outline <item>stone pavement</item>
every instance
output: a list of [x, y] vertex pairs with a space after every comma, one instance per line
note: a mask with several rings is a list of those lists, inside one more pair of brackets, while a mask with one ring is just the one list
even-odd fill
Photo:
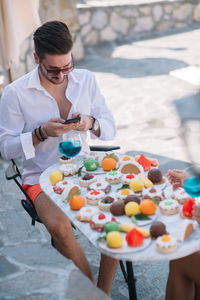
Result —
[[[112, 110], [117, 123], [117, 132], [116, 139], [111, 144], [121, 145], [121, 151], [125, 152], [133, 150], [147, 152], [174, 158], [177, 166], [184, 168], [183, 164], [179, 160], [188, 160], [179, 136], [179, 121], [172, 103], [174, 99], [193, 94], [198, 87], [187, 82], [173, 77], [169, 73], [174, 70], [194, 66], [200, 67], [200, 43], [198, 43], [200, 32], [200, 28], [191, 28], [185, 32], [180, 31], [175, 34], [162, 36], [140, 41], [135, 41], [125, 44], [107, 44], [89, 48], [86, 58], [83, 62], [79, 63], [77, 67], [86, 68], [94, 71], [102, 91], [106, 97], [108, 105]], [[74, 266], [71, 262], [66, 260], [51, 247], [49, 236], [43, 225], [37, 223], [34, 228], [30, 223], [30, 219], [21, 207], [20, 200], [22, 195], [14, 183], [6, 182], [4, 175], [8, 162], [0, 159], [0, 176], [1, 180], [0, 193], [0, 300], [12, 299], [23, 300], [28, 299], [40, 300], [89, 299], [94, 300], [107, 298], [105, 295], [93, 288]], [[134, 271], [137, 279], [136, 286], [139, 300], [164, 300], [166, 282], [168, 274], [168, 262], [164, 263], [134, 263]], [[98, 276], [99, 254], [77, 230], [75, 233], [85, 251], [94, 274]], [[127, 288], [120, 269], [118, 269], [112, 289], [112, 300], [128, 300]], [[166, 167], [170, 160], [166, 158]], [[94, 144], [102, 144], [100, 141]]]

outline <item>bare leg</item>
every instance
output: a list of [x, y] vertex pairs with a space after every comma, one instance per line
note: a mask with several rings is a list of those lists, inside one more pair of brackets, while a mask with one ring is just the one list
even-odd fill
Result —
[[198, 294], [200, 290], [200, 251], [197, 252], [184, 258], [175, 260], [170, 262], [170, 271], [167, 284], [166, 295], [166, 300], [188, 300], [199, 299], [195, 297], [195, 289]]
[[114, 277], [118, 264], [119, 261], [103, 254], [101, 255], [101, 259], [99, 273], [97, 286], [107, 294], [110, 295], [111, 293], [112, 284]]
[[67, 218], [55, 204], [42, 192], [35, 200], [34, 204], [39, 217], [49, 232], [53, 239], [56, 249], [64, 256], [69, 259], [73, 261], [78, 268], [94, 283], [95, 283], [91, 270], [85, 255], [74, 235], [70, 221]]

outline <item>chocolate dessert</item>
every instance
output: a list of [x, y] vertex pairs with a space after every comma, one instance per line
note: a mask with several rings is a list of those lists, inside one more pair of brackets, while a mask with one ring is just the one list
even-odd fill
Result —
[[115, 216], [120, 216], [125, 214], [124, 206], [125, 206], [123, 202], [117, 201], [115, 202], [112, 204], [111, 204], [110, 208], [110, 212]]
[[166, 227], [167, 226], [163, 223], [158, 221], [157, 222], [153, 222], [150, 228], [150, 234], [153, 239], [157, 239], [156, 238], [165, 234], [167, 234]]
[[124, 204], [127, 204], [128, 202], [132, 202], [132, 201], [137, 203], [140, 204], [140, 198], [134, 195], [128, 195], [124, 200]]
[[148, 173], [148, 179], [152, 181], [154, 184], [157, 183], [161, 182], [163, 178], [163, 176], [161, 170], [157, 168], [155, 168], [151, 169]]

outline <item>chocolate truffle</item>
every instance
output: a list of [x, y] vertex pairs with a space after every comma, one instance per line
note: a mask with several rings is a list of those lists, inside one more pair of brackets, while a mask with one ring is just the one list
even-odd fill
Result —
[[163, 223], [158, 221], [159, 222], [153, 222], [150, 228], [150, 234], [152, 238], [156, 239], [156, 238], [165, 234], [167, 234], [166, 227], [167, 226]]
[[134, 195], [128, 195], [124, 200], [124, 204], [127, 204], [128, 202], [132, 202], [132, 201], [137, 203], [140, 204], [140, 198]]
[[151, 169], [148, 173], [148, 179], [152, 181], [153, 183], [157, 183], [162, 181], [162, 171], [161, 173], [160, 169], [156, 168]]
[[110, 212], [115, 216], [120, 216], [125, 214], [124, 206], [125, 206], [123, 202], [117, 201], [115, 202], [112, 204], [111, 204], [110, 208]]

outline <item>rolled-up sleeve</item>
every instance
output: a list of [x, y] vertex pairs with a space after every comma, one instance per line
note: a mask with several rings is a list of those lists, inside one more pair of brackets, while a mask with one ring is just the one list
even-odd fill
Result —
[[32, 132], [23, 133], [24, 125], [24, 121], [23, 114], [20, 108], [20, 104], [18, 100], [18, 96], [16, 90], [11, 86], [5, 87], [5, 89], [1, 98], [0, 109], [0, 151], [3, 158], [8, 159], [22, 157], [29, 159], [35, 156], [35, 149], [33, 145], [32, 138]]
[[94, 139], [98, 138], [102, 140], [110, 140], [114, 139], [116, 131], [115, 122], [111, 111], [112, 110], [108, 109], [104, 96], [101, 93], [96, 81], [95, 76], [91, 73], [92, 78], [91, 83], [91, 95], [92, 99], [91, 112], [91, 116], [92, 116], [98, 120], [100, 125], [100, 137], [96, 137], [95, 135], [91, 133], [91, 138]]

